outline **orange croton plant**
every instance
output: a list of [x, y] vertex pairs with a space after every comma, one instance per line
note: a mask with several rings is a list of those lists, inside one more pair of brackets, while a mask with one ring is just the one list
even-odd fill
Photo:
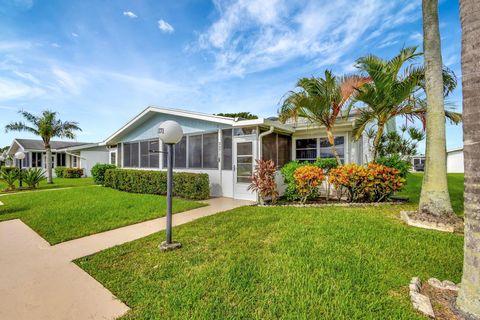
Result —
[[297, 168], [294, 173], [294, 180], [296, 185], [297, 191], [301, 198], [301, 202], [305, 203], [310, 196], [315, 192], [325, 178], [324, 174], [322, 169], [316, 166], [311, 165], [308, 165]]

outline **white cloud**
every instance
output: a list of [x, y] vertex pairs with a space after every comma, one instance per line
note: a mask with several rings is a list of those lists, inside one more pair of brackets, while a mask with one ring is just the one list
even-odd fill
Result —
[[51, 46], [57, 48], [59, 48], [61, 46], [57, 43], [52, 43]]
[[45, 92], [40, 88], [26, 84], [22, 82], [4, 78], [0, 78], [0, 101], [8, 101], [20, 98], [33, 98], [41, 95]]
[[131, 11], [125, 11], [124, 10], [123, 15], [128, 17], [131, 18], [137, 18], [137, 15]]
[[416, 32], [414, 33], [409, 36], [409, 40], [413, 40], [412, 41], [420, 43], [423, 42], [423, 36], [420, 32]]
[[72, 32], [71, 34], [73, 37], [77, 37], [80, 36], [76, 33]]
[[[296, 4], [288, 0], [217, 0], [216, 5], [219, 17], [207, 30], [199, 35], [197, 47], [212, 54], [214, 58], [217, 72], [229, 76], [239, 76], [281, 66], [287, 62], [299, 58], [305, 58], [312, 61], [312, 68], [335, 63], [356, 46], [366, 45], [366, 42], [374, 40], [395, 26], [411, 22], [420, 17], [419, 12], [420, 1], [415, 0], [406, 5], [385, 0], [359, 0], [353, 6], [350, 0], [329, 1], [325, 0], [311, 0], [301, 4]], [[392, 45], [397, 39], [381, 39], [382, 46]]]
[[158, 27], [162, 32], [169, 33], [173, 33], [174, 31], [174, 30], [173, 26], [164, 20], [163, 19], [159, 19], [161, 20], [158, 20]]

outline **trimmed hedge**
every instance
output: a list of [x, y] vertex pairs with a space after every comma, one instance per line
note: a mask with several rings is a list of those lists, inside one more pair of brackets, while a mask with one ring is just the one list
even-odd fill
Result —
[[63, 171], [63, 178], [81, 178], [84, 174], [84, 170], [80, 168], [65, 168]]
[[93, 178], [96, 184], [98, 184], [103, 185], [104, 183], [105, 176], [105, 172], [110, 169], [116, 169], [116, 166], [112, 164], [103, 164], [97, 163], [92, 167], [91, 172]]
[[[166, 195], [167, 187], [167, 173], [163, 171], [135, 170], [127, 169], [110, 169], [105, 172], [105, 177], [104, 186], [123, 191], [135, 193]], [[173, 177], [173, 195], [187, 199], [202, 200], [209, 198], [209, 179], [208, 174], [200, 173], [174, 172]]]
[[61, 178], [65, 177], [64, 176], [64, 170], [67, 168], [63, 166], [58, 166], [54, 168], [54, 170], [56, 177]]

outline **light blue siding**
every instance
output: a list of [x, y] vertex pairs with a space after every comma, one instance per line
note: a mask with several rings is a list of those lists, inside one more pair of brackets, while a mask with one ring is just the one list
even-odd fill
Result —
[[189, 118], [157, 113], [151, 117], [120, 139], [121, 142], [135, 141], [149, 139], [153, 139], [158, 137], [158, 128], [161, 123], [167, 120], [172, 120], [178, 122], [182, 127], [185, 134], [189, 134], [199, 132], [215, 131], [219, 129], [232, 127], [228, 125]]

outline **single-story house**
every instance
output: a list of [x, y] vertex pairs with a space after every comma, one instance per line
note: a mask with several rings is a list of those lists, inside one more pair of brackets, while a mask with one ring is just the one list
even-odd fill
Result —
[[412, 171], [418, 171], [414, 168], [417, 166], [421, 168], [423, 168], [423, 166], [425, 163], [425, 155], [423, 154], [419, 154], [411, 157]]
[[[97, 163], [108, 163], [109, 152], [105, 146], [99, 146], [99, 144], [70, 141], [50, 141], [52, 153], [52, 168], [59, 166], [71, 168], [83, 168], [85, 176], [90, 176], [91, 167]], [[21, 151], [25, 153], [25, 159], [21, 161], [22, 168], [42, 168], [46, 169], [46, 155], [43, 141], [38, 139], [15, 139], [5, 154], [14, 161], [8, 160], [7, 165], [20, 167], [20, 161], [14, 158], [15, 153]]]
[[[184, 135], [182, 139], [174, 148], [174, 170], [181, 171], [208, 173], [210, 180], [212, 196], [220, 196], [251, 200], [256, 200], [256, 195], [247, 189], [257, 159], [272, 159], [280, 167], [292, 160], [313, 161], [318, 157], [325, 158], [333, 157], [326, 133], [325, 128], [305, 121], [282, 124], [274, 118], [263, 118], [251, 120], [232, 118], [197, 112], [150, 106], [97, 146], [105, 146], [109, 151], [109, 162], [123, 168], [158, 170], [166, 170], [166, 154], [157, 152], [166, 150], [159, 139], [158, 130], [161, 123], [167, 120], [173, 120], [179, 123], [183, 129]], [[352, 132], [356, 115], [352, 113], [348, 118], [340, 117], [335, 127], [335, 138], [337, 151], [344, 163], [364, 163], [370, 160], [366, 138], [362, 136], [358, 141], [353, 141]]]
[[450, 173], [464, 173], [464, 160], [463, 147], [461, 148], [452, 149], [448, 151], [447, 152], [447, 172]]

